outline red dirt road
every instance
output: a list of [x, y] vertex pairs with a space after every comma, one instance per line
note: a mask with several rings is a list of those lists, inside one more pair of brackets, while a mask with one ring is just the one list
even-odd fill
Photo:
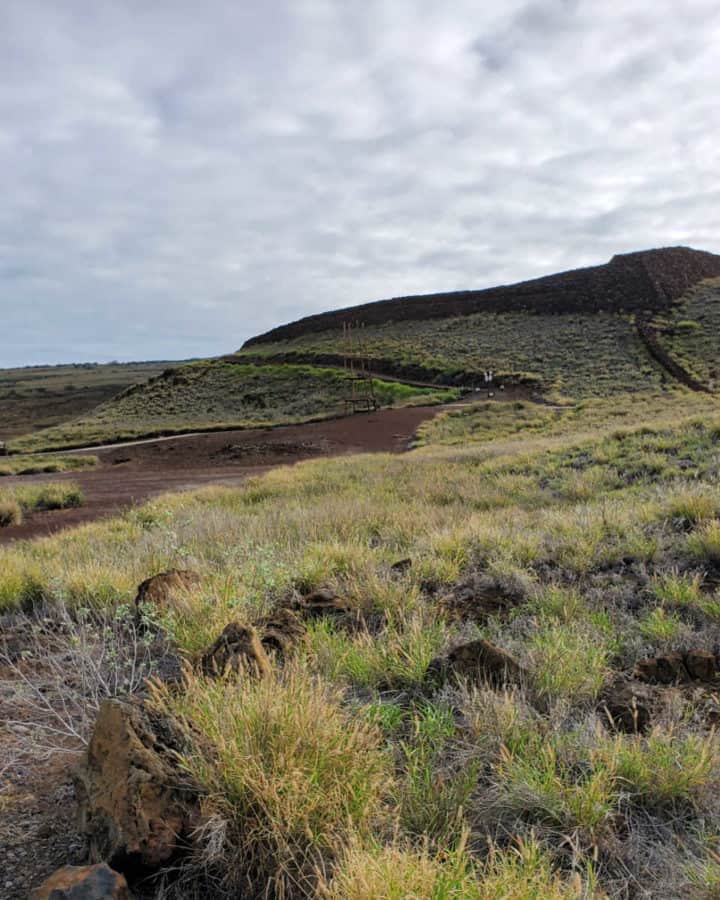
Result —
[[309, 424], [262, 429], [243, 430], [174, 437], [88, 450], [100, 458], [99, 468], [71, 473], [0, 478], [0, 484], [71, 480], [80, 484], [87, 500], [82, 508], [29, 514], [22, 525], [0, 529], [0, 544], [47, 535], [62, 529], [109, 516], [164, 492], [184, 490], [211, 484], [236, 485], [275, 466], [289, 464], [305, 459], [368, 452], [404, 452], [420, 424], [438, 413], [442, 406], [391, 409]]

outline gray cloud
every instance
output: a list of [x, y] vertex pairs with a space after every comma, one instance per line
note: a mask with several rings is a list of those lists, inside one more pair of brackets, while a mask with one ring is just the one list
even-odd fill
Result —
[[716, 101], [720, 12], [716, 0], [628, 0], [618, 8], [583, 0], [476, 4], [473, 0], [345, 3], [340, 0], [274, 0], [261, 4], [180, 0], [3, 0], [0, 17], [0, 365], [86, 359], [182, 357], [230, 351], [252, 334], [299, 315], [385, 296], [484, 286], [605, 260], [615, 252], [681, 242], [720, 252], [720, 107]]

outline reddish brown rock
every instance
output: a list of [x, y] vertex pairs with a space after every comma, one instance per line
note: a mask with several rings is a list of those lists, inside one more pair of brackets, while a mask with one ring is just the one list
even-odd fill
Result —
[[456, 647], [445, 656], [433, 660], [428, 667], [426, 678], [432, 683], [442, 683], [450, 678], [454, 678], [482, 683], [486, 682], [498, 686], [510, 683], [517, 683], [521, 681], [525, 673], [523, 669], [510, 654], [486, 640], [480, 639]]
[[102, 703], [88, 749], [75, 777], [81, 829], [88, 838], [91, 861], [96, 862], [106, 860], [121, 871], [138, 868], [154, 869], [170, 861], [183, 845], [195, 822], [198, 792], [189, 783], [187, 774], [179, 770], [176, 760], [184, 745], [181, 730], [170, 721], [150, 711], [139, 702], [108, 699]]
[[257, 620], [253, 625], [260, 637], [260, 642], [265, 650], [278, 656], [284, 658], [292, 654], [300, 644], [306, 640], [307, 634], [307, 629], [297, 613], [287, 608], [280, 608], [270, 615]]
[[171, 569], [166, 572], [157, 574], [147, 579], [139, 585], [135, 601], [136, 609], [140, 610], [144, 606], [151, 606], [158, 611], [162, 612], [172, 608], [181, 600], [190, 593], [197, 590], [200, 584], [200, 575], [196, 572], [188, 570]]
[[90, 866], [66, 866], [53, 873], [42, 885], [31, 892], [28, 900], [132, 900], [125, 877], [104, 863]]
[[255, 677], [264, 677], [270, 674], [270, 662], [256, 630], [251, 626], [246, 626], [236, 622], [231, 622], [225, 628], [220, 636], [203, 654], [200, 660], [200, 668], [204, 675], [216, 677], [232, 674], [239, 675], [247, 673]]
[[637, 663], [634, 672], [635, 676], [643, 681], [662, 684], [672, 684], [687, 681], [689, 676], [681, 654], [676, 652], [672, 652], [664, 655], [643, 660]]
[[696, 649], [688, 652], [685, 657], [684, 661], [686, 669], [692, 678], [705, 682], [710, 683], [714, 682], [716, 678], [717, 665], [715, 656], [709, 651], [700, 649]]

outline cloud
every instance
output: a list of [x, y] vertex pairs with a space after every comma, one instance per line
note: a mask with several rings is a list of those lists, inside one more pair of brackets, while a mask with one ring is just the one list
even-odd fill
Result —
[[5, 0], [0, 11], [0, 366], [58, 360], [175, 358], [226, 352], [256, 332], [311, 312], [387, 296], [487, 286], [605, 260], [616, 252], [680, 242], [720, 252], [719, 108], [714, 95], [719, 72], [720, 9], [714, 0], [629, 0], [618, 8], [582, 0], [476, 4], [470, 0], [345, 3], [335, 0], [271, 0], [267, 3], [113, 0]]

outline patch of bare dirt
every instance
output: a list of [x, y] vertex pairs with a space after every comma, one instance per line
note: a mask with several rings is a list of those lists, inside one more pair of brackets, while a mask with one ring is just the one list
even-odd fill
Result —
[[291, 464], [307, 459], [367, 452], [402, 452], [407, 450], [418, 426], [441, 411], [441, 406], [388, 409], [337, 419], [299, 425], [187, 435], [91, 449], [101, 460], [97, 469], [62, 474], [17, 476], [4, 478], [2, 484], [71, 480], [79, 483], [87, 499], [81, 508], [41, 512], [29, 515], [21, 525], [0, 529], [0, 543], [43, 536], [74, 526], [116, 514], [124, 508], [139, 504], [162, 493], [196, 488], [211, 484], [239, 485], [249, 477], [263, 473], [273, 466]]

